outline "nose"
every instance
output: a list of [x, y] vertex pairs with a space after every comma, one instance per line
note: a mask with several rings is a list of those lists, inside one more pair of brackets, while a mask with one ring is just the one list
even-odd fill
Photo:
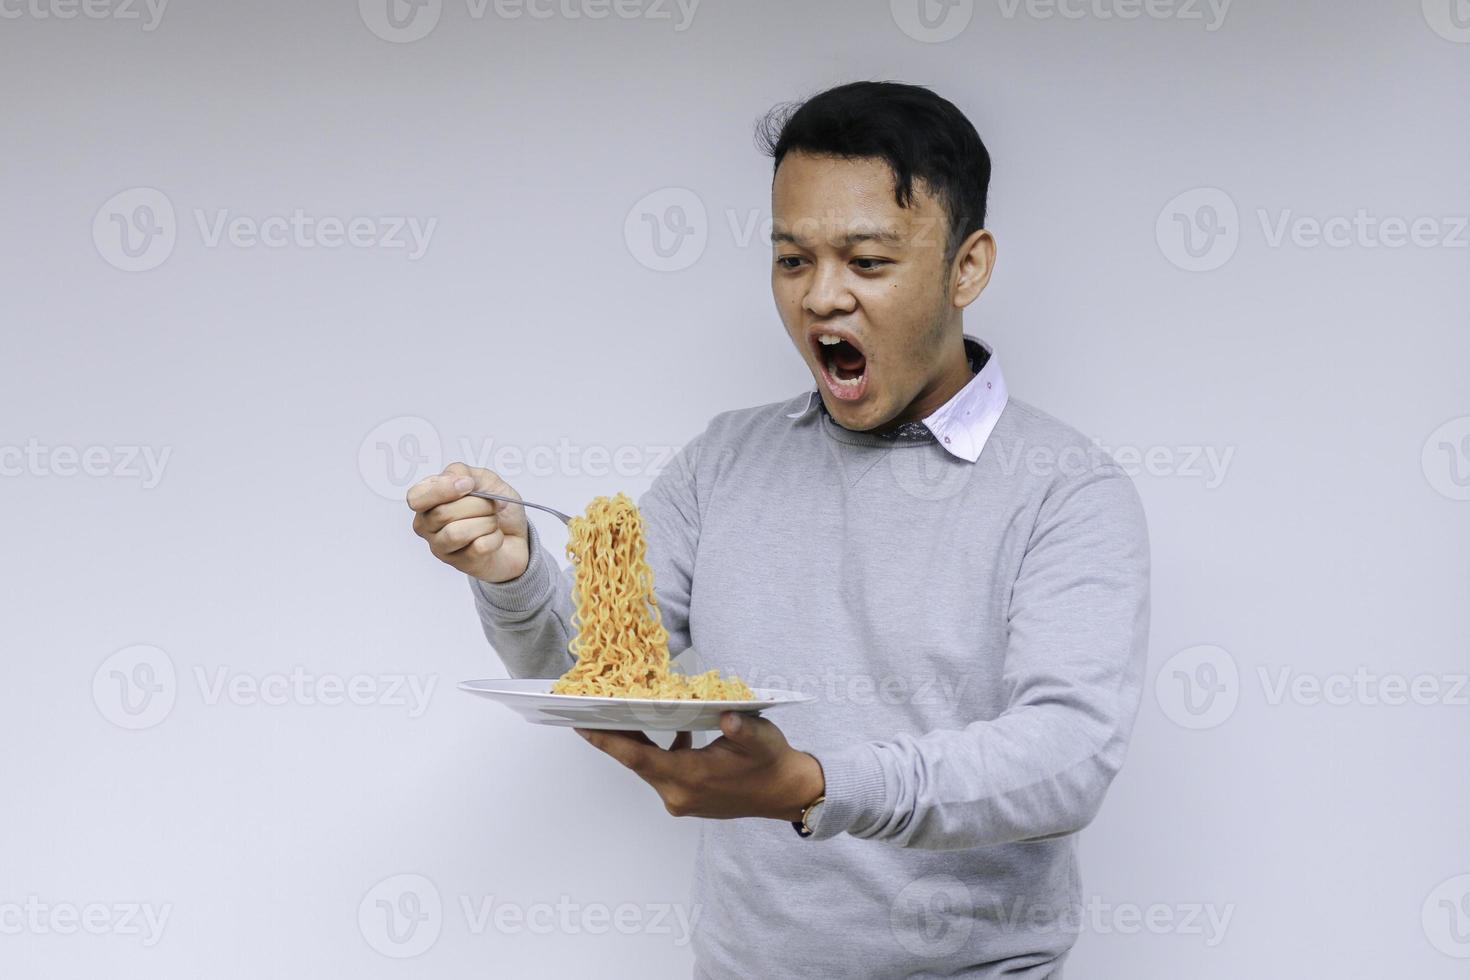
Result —
[[815, 318], [823, 319], [836, 314], [851, 313], [855, 306], [855, 299], [846, 287], [844, 276], [844, 266], [839, 263], [826, 263], [818, 262], [804, 298], [804, 308]]

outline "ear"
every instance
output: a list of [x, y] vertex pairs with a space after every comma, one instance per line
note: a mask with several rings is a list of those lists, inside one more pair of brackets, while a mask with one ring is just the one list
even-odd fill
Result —
[[992, 234], [985, 228], [971, 233], [961, 245], [955, 258], [952, 279], [952, 304], [962, 310], [976, 299], [988, 283], [994, 266], [996, 255], [996, 243]]

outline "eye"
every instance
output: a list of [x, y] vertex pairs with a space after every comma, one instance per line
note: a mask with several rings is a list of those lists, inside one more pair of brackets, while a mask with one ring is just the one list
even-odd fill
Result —
[[883, 266], [891, 264], [890, 260], [879, 258], [861, 257], [852, 260], [853, 264], [857, 266], [863, 272], [876, 271]]
[[776, 262], [779, 267], [789, 270], [794, 269], [803, 261], [800, 256], [781, 256], [777, 258]]

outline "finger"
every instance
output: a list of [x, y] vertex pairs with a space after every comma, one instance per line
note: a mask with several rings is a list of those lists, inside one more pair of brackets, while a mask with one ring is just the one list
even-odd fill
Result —
[[686, 750], [692, 748], [692, 733], [689, 731], [679, 731], [670, 745], [668, 751], [673, 751]]
[[[416, 511], [422, 512], [439, 505], [457, 500], [473, 489], [519, 498], [519, 494], [493, 470], [472, 467], [458, 461], [448, 465], [442, 473], [428, 477], [411, 487], [407, 495], [409, 506]], [[502, 508], [514, 506], [499, 502], [485, 501], [494, 508]]]
[[657, 747], [650, 744], [644, 744], [636, 739], [629, 737], [629, 733], [608, 731], [576, 729], [578, 733], [593, 746], [621, 763], [627, 768], [648, 780], [652, 774], [654, 753], [662, 753]]
[[644, 745], [658, 748], [657, 743], [652, 740], [646, 733], [639, 731], [609, 731], [608, 734], [613, 736], [630, 739]]
[[409, 488], [406, 498], [409, 507], [416, 512], [423, 513], [439, 505], [460, 499], [469, 490], [475, 488], [475, 482], [472, 477], [462, 474], [450, 474], [446, 472], [425, 478]]
[[424, 537], [436, 534], [455, 521], [495, 516], [495, 503], [475, 497], [466, 496], [449, 503], [438, 505], [415, 515], [413, 525], [415, 532]]
[[437, 554], [454, 554], [461, 550], [478, 544], [478, 550], [484, 553], [494, 552], [503, 542], [503, 534], [494, 516], [455, 521], [430, 537], [431, 548]]

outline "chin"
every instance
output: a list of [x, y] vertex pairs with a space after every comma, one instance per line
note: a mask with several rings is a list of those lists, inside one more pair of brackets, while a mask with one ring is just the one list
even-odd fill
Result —
[[856, 431], [865, 431], [882, 425], [885, 419], [870, 405], [855, 406], [824, 396], [824, 402], [830, 415], [845, 428]]

